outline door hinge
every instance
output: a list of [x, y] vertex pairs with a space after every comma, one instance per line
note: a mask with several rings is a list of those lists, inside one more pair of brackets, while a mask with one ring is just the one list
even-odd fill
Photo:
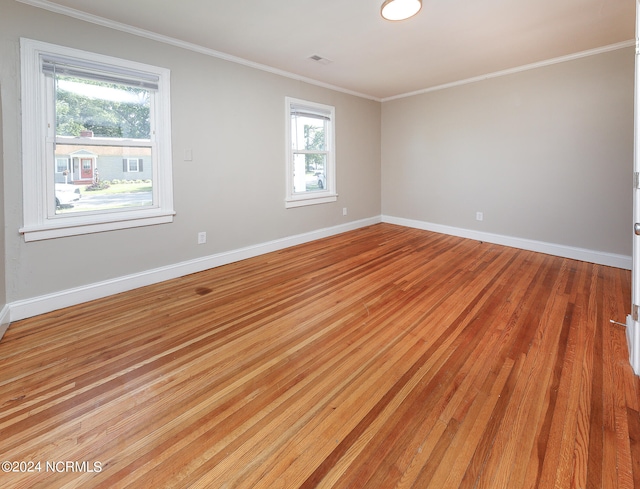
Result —
[[633, 183], [633, 188], [636, 189], [640, 189], [640, 172], [634, 172]]
[[632, 319], [637, 322], [639, 320], [639, 316], [640, 308], [638, 305], [634, 304], [632, 304], [632, 308], [631, 315]]

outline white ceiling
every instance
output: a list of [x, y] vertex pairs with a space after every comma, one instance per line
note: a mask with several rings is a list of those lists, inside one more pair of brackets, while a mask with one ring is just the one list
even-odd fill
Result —
[[[631, 0], [424, 0], [421, 12], [415, 18], [394, 23], [383, 20], [379, 13], [382, 0], [60, 0], [53, 2], [40, 0], [18, 0], [35, 5], [55, 9], [55, 4], [215, 51], [380, 100], [399, 95], [629, 41], [635, 38], [635, 2]], [[313, 54], [332, 60], [327, 65], [309, 59]]]

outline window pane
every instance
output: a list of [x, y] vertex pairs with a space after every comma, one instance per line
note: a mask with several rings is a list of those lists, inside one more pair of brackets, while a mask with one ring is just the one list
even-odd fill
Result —
[[56, 214], [64, 214], [149, 206], [153, 206], [153, 176], [152, 151], [150, 146], [142, 147], [111, 146], [95, 144], [73, 144], [69, 142], [56, 144], [55, 157], [69, 159], [69, 170], [65, 173], [55, 173]]
[[[58, 74], [55, 79], [56, 101], [56, 159], [63, 157], [69, 161], [67, 174], [55, 176], [56, 214], [103, 211], [153, 205], [152, 146], [130, 147], [121, 145], [123, 138], [150, 142], [150, 91], [128, 85], [67, 76]], [[97, 139], [96, 144], [78, 144], [77, 137]]]
[[302, 154], [298, 153], [294, 155], [294, 193], [321, 191], [326, 189], [326, 154], [316, 154], [312, 153]]
[[326, 151], [326, 140], [325, 136], [326, 130], [326, 120], [317, 118], [305, 116], [292, 115], [292, 142], [294, 150], [313, 150]]
[[141, 139], [150, 139], [150, 93], [146, 90], [129, 86], [58, 75], [56, 79], [56, 136], [87, 136], [90, 130], [92, 136], [99, 137]]

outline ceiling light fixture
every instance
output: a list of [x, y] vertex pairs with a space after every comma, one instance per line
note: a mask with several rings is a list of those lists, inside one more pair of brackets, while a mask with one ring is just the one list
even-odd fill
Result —
[[394, 21], [405, 20], [417, 14], [420, 10], [422, 6], [422, 0], [385, 0], [381, 7], [381, 14], [384, 19]]

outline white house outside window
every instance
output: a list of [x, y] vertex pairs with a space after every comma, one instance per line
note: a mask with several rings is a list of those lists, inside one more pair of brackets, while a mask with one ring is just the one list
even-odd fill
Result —
[[[24, 227], [20, 229], [27, 241], [131, 227], [172, 222], [173, 216], [169, 82], [169, 71], [161, 68], [21, 38], [23, 126], [23, 163]], [[130, 193], [114, 186], [106, 197], [94, 200], [91, 191], [100, 190], [113, 182], [119, 185], [126, 179], [126, 172], [142, 173], [143, 159], [145, 169], [143, 186]], [[69, 185], [83, 196], [71, 204], [60, 207], [60, 192], [69, 190]]]
[[287, 186], [286, 207], [294, 207], [331, 202], [337, 201], [336, 184], [335, 157], [335, 110], [332, 106], [286, 97], [287, 121]]

